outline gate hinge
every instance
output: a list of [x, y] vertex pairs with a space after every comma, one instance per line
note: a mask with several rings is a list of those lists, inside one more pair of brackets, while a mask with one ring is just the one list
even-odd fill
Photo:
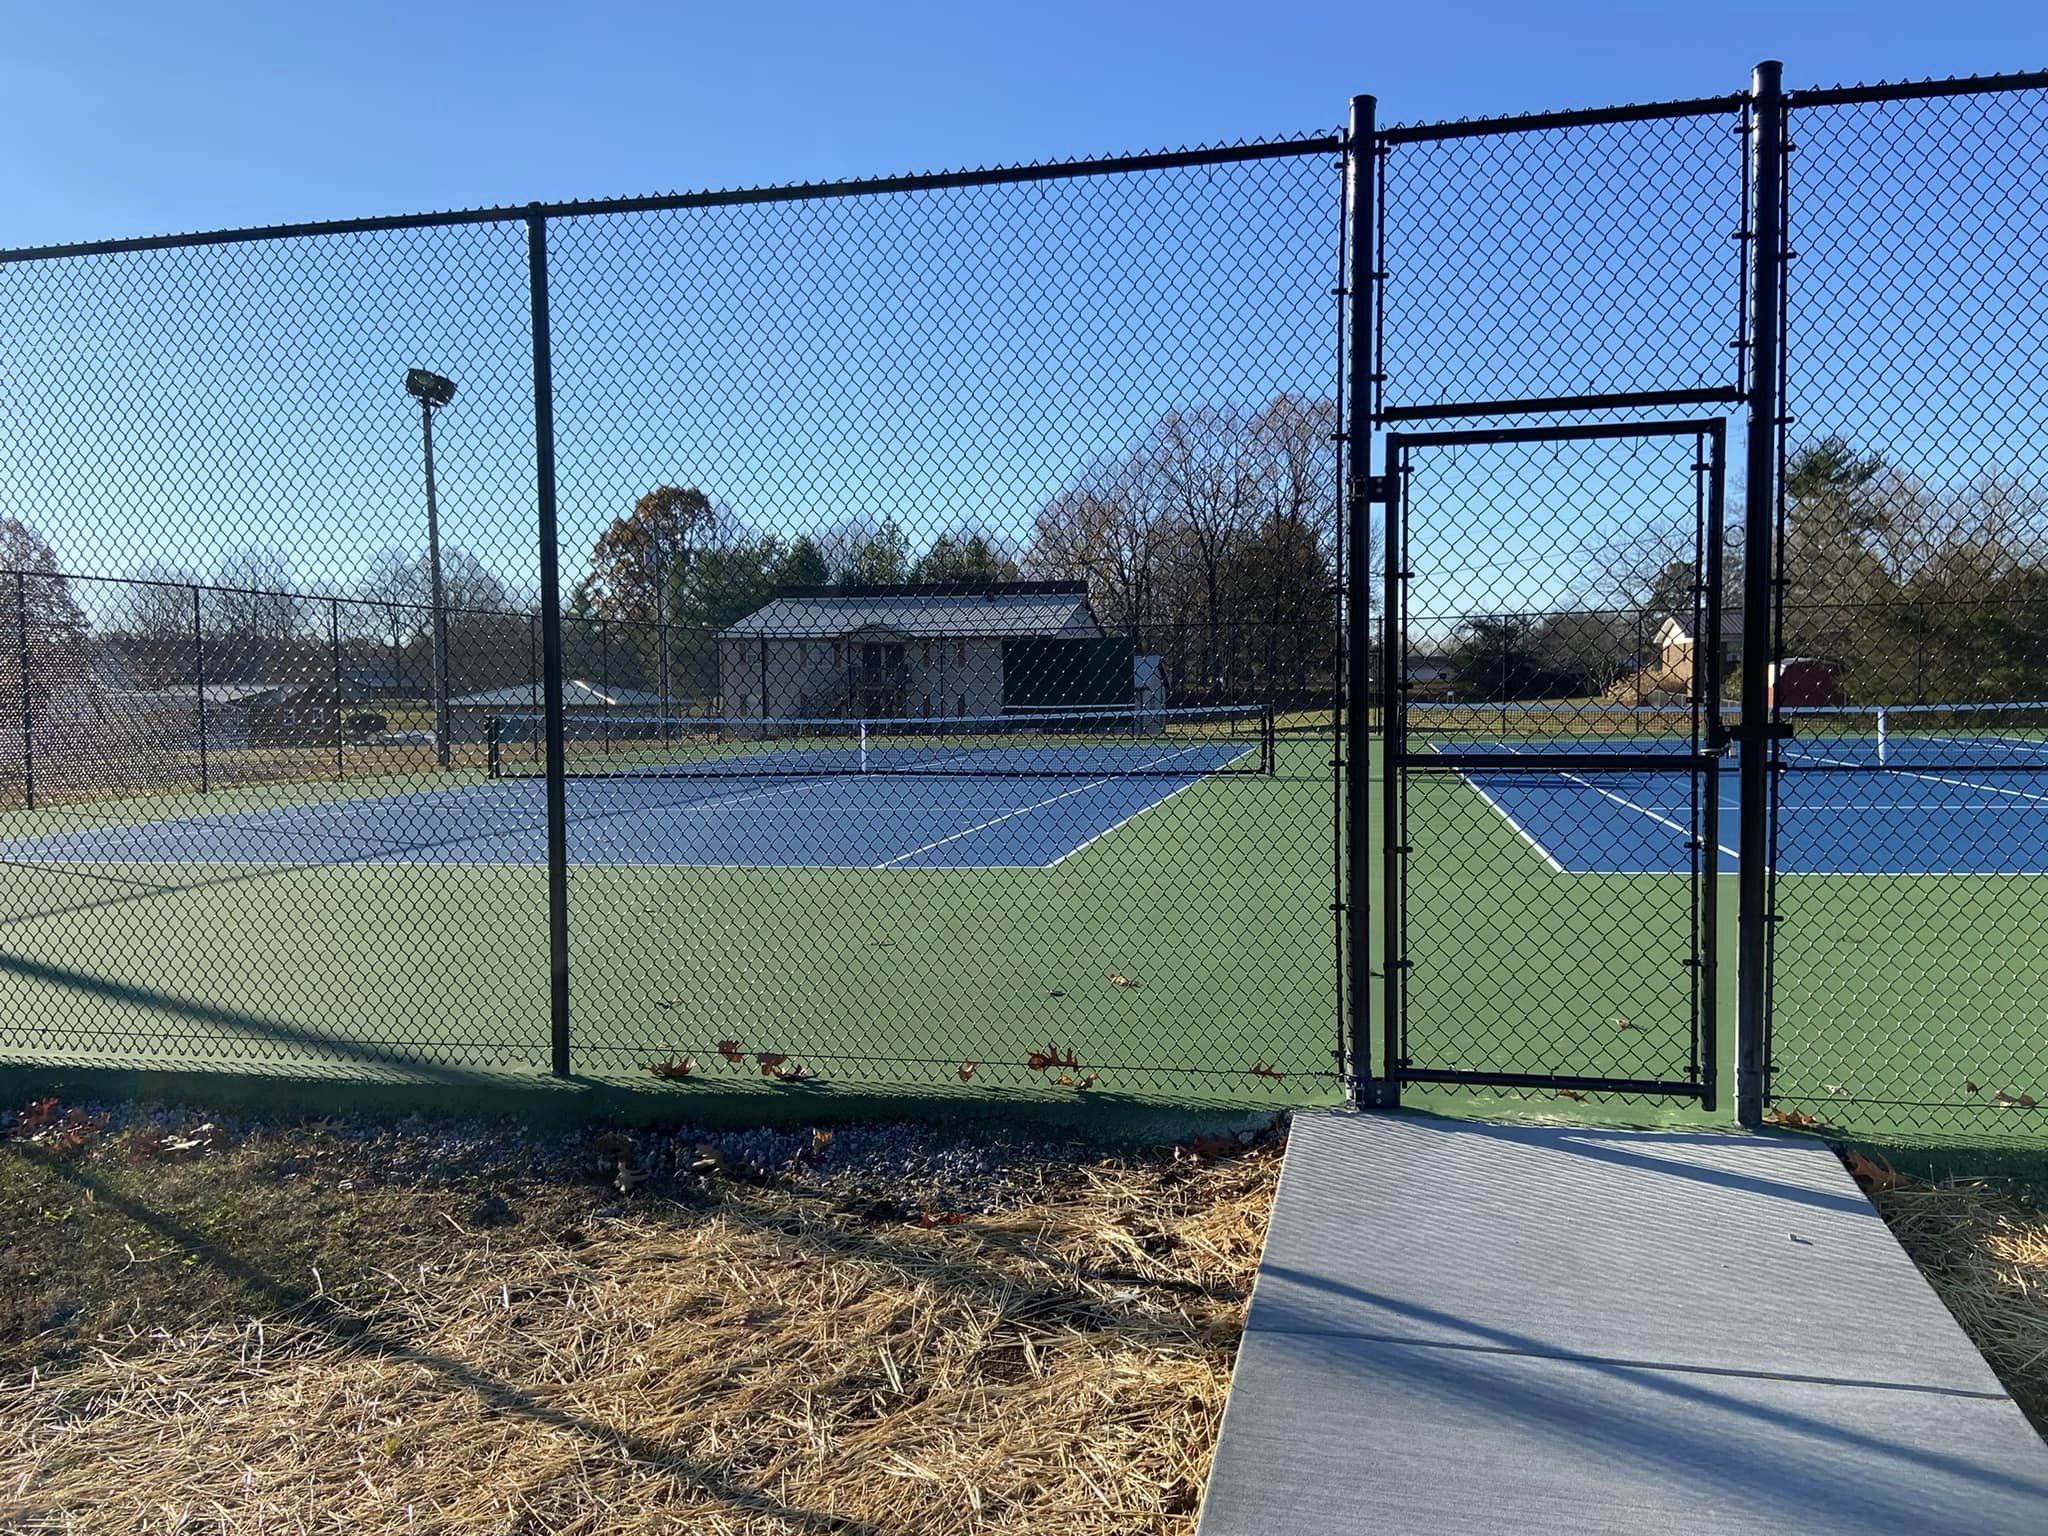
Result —
[[1391, 504], [1395, 498], [1395, 477], [1390, 474], [1368, 474], [1365, 478], [1365, 498], [1368, 503]]

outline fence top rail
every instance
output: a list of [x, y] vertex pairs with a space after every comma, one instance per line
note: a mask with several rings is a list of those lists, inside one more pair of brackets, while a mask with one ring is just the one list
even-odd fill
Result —
[[1750, 93], [1742, 91], [1718, 96], [1649, 103], [1435, 122], [1396, 124], [1380, 130], [1378, 137], [1384, 145], [1439, 141], [1482, 136], [1526, 133], [1574, 127], [1721, 115], [1736, 111], [1750, 103]]
[[802, 202], [1071, 179], [1210, 166], [1342, 152], [1343, 134], [1326, 132], [1176, 150], [1039, 162], [965, 170], [613, 198], [529, 203], [437, 212], [293, 223], [5, 249], [0, 249], [0, 264], [404, 230], [787, 202]]
[[1973, 94], [1987, 94], [2048, 88], [2048, 70], [1954, 77], [1944, 79], [1802, 89], [1785, 93], [1788, 106], [1793, 109], [1827, 106], [1931, 99]]

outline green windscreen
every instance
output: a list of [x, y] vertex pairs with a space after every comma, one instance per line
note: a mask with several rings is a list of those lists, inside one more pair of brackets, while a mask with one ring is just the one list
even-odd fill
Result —
[[1128, 706], [1132, 703], [1135, 644], [1128, 638], [1082, 638], [1014, 637], [1003, 641], [1003, 706], [1005, 710]]

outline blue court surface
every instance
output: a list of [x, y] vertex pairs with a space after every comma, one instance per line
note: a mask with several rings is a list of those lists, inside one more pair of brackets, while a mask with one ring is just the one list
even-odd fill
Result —
[[[1006, 778], [876, 773], [838, 777], [601, 778], [570, 781], [568, 855], [571, 865], [884, 869], [1039, 868], [1053, 865], [1243, 756], [1240, 747], [1222, 744], [1182, 754], [1189, 772], [1164, 776]], [[546, 857], [544, 783], [520, 778], [393, 796], [371, 796], [47, 834], [0, 843], [0, 861], [57, 864], [320, 864], [541, 865]]]
[[[1939, 752], [1917, 742], [1879, 766], [1868, 743], [1806, 743], [1788, 753], [1788, 770], [1779, 776], [1778, 871], [1788, 875], [2048, 875], [2048, 753], [2039, 761], [2008, 752]], [[1530, 754], [1530, 772], [1462, 774], [1463, 781], [1560, 873], [1663, 873], [1689, 870], [1693, 782], [1685, 773], [1543, 771], [1543, 747], [1522, 743], [1508, 749]], [[1720, 774], [1719, 805], [1702, 807], [1701, 824], [1715, 836], [1723, 872], [1737, 868], [1738, 810], [1735, 761], [1730, 758]]]

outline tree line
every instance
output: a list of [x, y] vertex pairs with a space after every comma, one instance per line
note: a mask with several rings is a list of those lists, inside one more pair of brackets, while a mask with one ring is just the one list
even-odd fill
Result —
[[[1987, 471], [1965, 485], [1938, 491], [1879, 452], [1859, 450], [1837, 435], [1802, 445], [1786, 462], [1778, 656], [1824, 661], [1836, 669], [1845, 700], [1871, 704], [2036, 701], [2048, 696], [2048, 496], [2019, 478]], [[1444, 646], [1445, 685], [1469, 700], [1561, 698], [1596, 694], [1655, 664], [1655, 639], [1666, 618], [1693, 625], [1698, 564], [1686, 548], [1691, 531], [1673, 527], [1588, 553], [1575, 598], [1546, 612], [1468, 615]], [[1735, 690], [1744, 551], [1732, 541], [1723, 557], [1723, 693]]]

